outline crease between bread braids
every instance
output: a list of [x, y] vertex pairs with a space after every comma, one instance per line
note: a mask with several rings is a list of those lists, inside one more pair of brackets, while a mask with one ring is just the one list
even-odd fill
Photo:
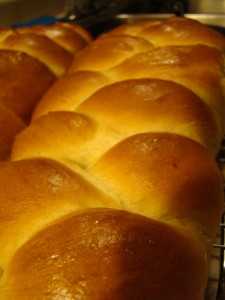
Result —
[[11, 148], [15, 135], [25, 128], [29, 123], [34, 108], [44, 94], [57, 79], [65, 74], [72, 60], [78, 53], [83, 48], [92, 40], [91, 35], [83, 28], [76, 24], [69, 24], [65, 25], [62, 21], [51, 25], [37, 25], [32, 27], [14, 28], [0, 28], [0, 83], [1, 87], [0, 96], [0, 161], [9, 159]]
[[105, 299], [178, 300], [203, 300], [206, 288], [211, 247], [224, 209], [224, 201], [222, 176], [215, 159], [224, 133], [224, 66], [223, 55], [225, 40], [223, 36], [196, 21], [179, 17], [174, 17], [164, 21], [148, 22], [122, 26], [102, 35], [86, 46], [71, 63], [67, 74], [55, 81], [38, 103], [33, 112], [30, 124], [16, 136], [9, 161], [0, 163], [0, 243], [2, 247], [0, 258], [1, 277], [0, 282], [0, 298], [4, 300], [21, 299], [78, 299], [101, 300]]

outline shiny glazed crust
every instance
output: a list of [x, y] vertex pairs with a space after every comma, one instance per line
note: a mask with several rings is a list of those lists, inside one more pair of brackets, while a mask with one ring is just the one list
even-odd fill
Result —
[[[0, 243], [3, 247], [0, 257], [0, 298], [4, 300], [40, 299], [125, 300], [131, 299], [152, 300], [203, 300], [208, 274], [208, 265], [212, 243], [218, 228], [224, 207], [224, 200], [222, 176], [215, 161], [225, 129], [224, 116], [224, 72], [223, 51], [225, 39], [207, 27], [197, 22], [183, 18], [172, 18], [163, 22], [151, 22], [122, 26], [98, 38], [79, 52], [65, 75], [57, 80], [39, 101], [32, 115], [31, 123], [16, 136], [9, 161], [0, 164]], [[186, 39], [191, 34], [195, 33], [193, 39]]]

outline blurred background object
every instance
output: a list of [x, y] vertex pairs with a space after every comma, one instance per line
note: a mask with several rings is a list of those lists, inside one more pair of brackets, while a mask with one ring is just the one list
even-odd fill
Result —
[[225, 1], [223, 0], [189, 0], [188, 5], [188, 11], [191, 13], [225, 13]]
[[43, 22], [43, 17], [53, 17], [57, 19], [63, 19], [75, 20], [90, 19], [94, 22], [103, 17], [111, 16], [117, 14], [169, 14], [167, 13], [181, 15], [189, 13], [192, 14], [204, 14], [211, 13], [221, 14], [225, 13], [225, 0], [145, 0], [0, 0], [0, 26], [10, 26], [15, 23], [26, 23], [32, 20], [41, 18], [39, 22]]
[[40, 18], [44, 16], [52, 16], [56, 18], [66, 18], [73, 20], [88, 18], [94, 18], [96, 19], [107, 16], [112, 16], [113, 14], [124, 13], [177, 13], [179, 14], [185, 12], [188, 0], [122, 0], [0, 0], [0, 26], [10, 26], [11, 24], [18, 23], [28, 22], [31, 20]]
[[64, 2], [66, 2], [67, 10], [67, 15], [69, 19], [74, 20], [72, 19], [84, 18], [90, 16], [104, 16], [110, 14], [117, 13], [131, 6], [135, 3], [140, 3], [143, 1], [127, 0], [74, 0], [68, 0]]
[[58, 18], [68, 18], [72, 20], [84, 18], [91, 16], [96, 16], [96, 17], [105, 15], [110, 14], [118, 13], [123, 10], [132, 5], [136, 2], [142, 3], [142, 0], [138, 1], [132, 0], [0, 0], [0, 26], [10, 26], [15, 23], [19, 23], [28, 22], [31, 20], [41, 18], [44, 16], [48, 16]]
[[9, 26], [13, 23], [27, 22], [27, 21], [46, 15], [51, 15], [55, 16], [59, 18], [63, 17], [66, 13], [66, 8], [64, 0], [46, 0], [42, 1], [38, 0], [0, 0], [0, 26]]

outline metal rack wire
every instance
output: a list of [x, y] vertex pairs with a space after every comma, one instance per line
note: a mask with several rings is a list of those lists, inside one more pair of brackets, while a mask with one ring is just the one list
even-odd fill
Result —
[[[216, 300], [224, 300], [225, 298], [225, 213], [222, 218], [220, 226], [219, 239], [219, 243], [213, 245], [214, 247], [215, 248], [219, 250], [219, 262], [220, 260], [219, 269], [219, 273], [218, 284], [217, 289]], [[219, 166], [221, 166], [222, 173], [224, 173], [225, 167], [225, 138], [224, 138], [221, 145], [221, 150], [218, 155], [217, 159]], [[225, 191], [225, 177], [224, 179], [224, 193]]]
[[225, 219], [224, 215], [222, 220], [221, 227], [221, 243], [219, 244], [214, 245], [214, 247], [216, 247], [220, 249], [220, 267], [218, 285], [216, 297], [216, 300], [224, 300], [225, 298]]

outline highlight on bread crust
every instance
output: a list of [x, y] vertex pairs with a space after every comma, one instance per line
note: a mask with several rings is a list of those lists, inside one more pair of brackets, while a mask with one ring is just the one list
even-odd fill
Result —
[[[105, 299], [180, 300], [203, 300], [206, 286], [211, 249], [224, 209], [224, 197], [222, 176], [215, 160], [225, 128], [224, 117], [224, 70], [223, 51], [225, 38], [200, 23], [184, 18], [175, 17], [165, 21], [147, 22], [119, 27], [99, 37], [78, 54], [65, 75], [54, 82], [35, 107], [30, 124], [15, 137], [10, 160], [0, 164], [0, 242], [2, 249], [0, 256], [0, 298], [4, 300], [40, 299], [45, 298], [95, 300]], [[191, 39], [186, 37], [197, 32]]]

